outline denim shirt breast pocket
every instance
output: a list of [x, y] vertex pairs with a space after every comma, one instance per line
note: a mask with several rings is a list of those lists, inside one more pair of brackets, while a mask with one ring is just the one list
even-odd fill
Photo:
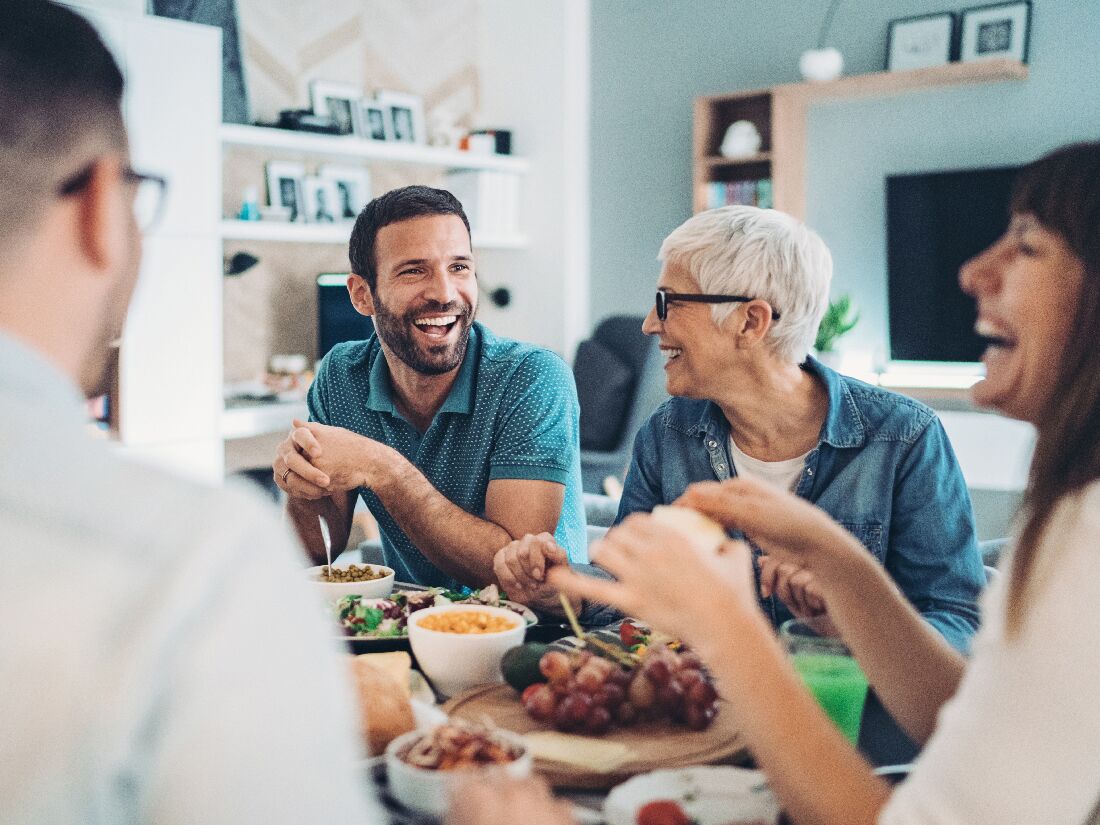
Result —
[[880, 564], [885, 564], [884, 528], [880, 522], [848, 522], [840, 521], [840, 525], [859, 540], [862, 545], [877, 559]]

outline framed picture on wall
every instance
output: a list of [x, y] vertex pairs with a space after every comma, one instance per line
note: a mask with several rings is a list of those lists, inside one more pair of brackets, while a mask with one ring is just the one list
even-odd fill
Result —
[[369, 170], [363, 167], [332, 165], [322, 165], [319, 170], [319, 177], [332, 181], [336, 197], [334, 214], [337, 221], [354, 221], [371, 198], [370, 177]]
[[315, 80], [310, 83], [311, 107], [315, 115], [332, 117], [342, 134], [362, 134], [359, 109], [362, 90], [354, 85], [320, 80]]
[[360, 106], [360, 125], [361, 131], [360, 136], [366, 139], [378, 141], [393, 140], [392, 129], [388, 112], [374, 98], [368, 98], [361, 101]]
[[303, 193], [304, 165], [296, 162], [278, 161], [269, 161], [266, 165], [266, 171], [269, 205], [283, 207], [289, 210], [289, 221], [303, 221]]
[[943, 65], [950, 61], [955, 28], [955, 16], [950, 12], [904, 18], [891, 21], [888, 32], [887, 63], [886, 67], [888, 71], [908, 70]]
[[312, 223], [335, 223], [338, 219], [338, 196], [333, 180], [319, 176], [306, 176], [303, 181], [303, 204], [305, 221]]
[[1020, 0], [1020, 2], [1003, 3], [966, 9], [962, 13], [962, 32], [960, 48], [960, 61], [965, 62], [1002, 58], [1015, 59], [1027, 63], [1031, 5], [1029, 0]]
[[423, 102], [420, 97], [404, 93], [388, 91], [379, 91], [376, 97], [377, 104], [383, 108], [387, 126], [394, 141], [422, 144], [426, 142], [426, 133]]

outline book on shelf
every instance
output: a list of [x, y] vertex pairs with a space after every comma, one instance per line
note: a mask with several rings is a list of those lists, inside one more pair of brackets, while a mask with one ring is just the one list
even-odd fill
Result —
[[715, 181], [707, 184], [706, 204], [708, 209], [717, 208], [728, 205], [746, 205], [757, 206], [761, 208], [773, 208], [772, 182], [770, 178], [765, 179], [730, 181], [732, 182]]

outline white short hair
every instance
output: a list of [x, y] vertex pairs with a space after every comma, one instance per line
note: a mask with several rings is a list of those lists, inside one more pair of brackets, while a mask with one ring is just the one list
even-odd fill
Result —
[[[831, 254], [821, 238], [801, 222], [779, 211], [748, 206], [727, 206], [699, 213], [674, 230], [664, 241], [657, 256], [660, 261], [684, 267], [698, 283], [702, 293], [740, 295], [767, 300], [781, 316], [769, 330], [767, 341], [777, 355], [794, 363], [802, 363], [814, 343], [818, 327], [828, 305], [832, 268]], [[712, 307], [712, 317], [719, 326], [735, 311], [735, 304], [717, 304]]]

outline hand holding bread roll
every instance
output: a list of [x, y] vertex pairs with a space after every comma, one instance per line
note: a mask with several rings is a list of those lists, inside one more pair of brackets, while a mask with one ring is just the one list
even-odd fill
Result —
[[728, 537], [723, 527], [713, 520], [694, 509], [675, 505], [657, 505], [651, 510], [654, 520], [667, 526], [675, 528], [684, 533], [694, 546], [701, 551], [718, 553], [722, 544], [727, 541]]

